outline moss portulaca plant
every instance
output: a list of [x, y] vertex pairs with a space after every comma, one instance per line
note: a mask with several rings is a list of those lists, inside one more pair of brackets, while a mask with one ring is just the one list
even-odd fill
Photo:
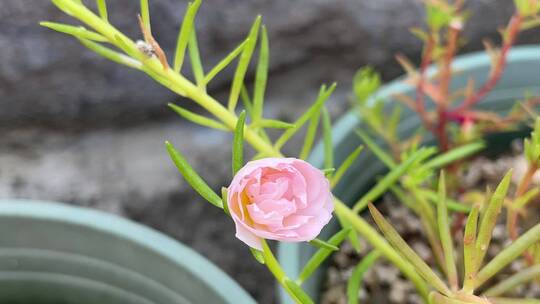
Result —
[[[346, 238], [357, 249], [359, 236], [368, 241], [374, 249], [359, 263], [348, 284], [349, 303], [356, 303], [362, 275], [380, 256], [395, 265], [414, 286], [421, 297], [428, 303], [539, 303], [520, 299], [499, 298], [506, 291], [538, 276], [538, 267], [503, 282], [482, 294], [475, 294], [479, 287], [512, 261], [527, 253], [540, 239], [540, 224], [525, 232], [487, 264], [483, 265], [496, 216], [504, 205], [509, 177], [505, 177], [487, 204], [470, 206], [447, 198], [447, 187], [443, 177], [439, 178], [438, 194], [429, 187], [428, 179], [447, 166], [449, 178], [453, 164], [481, 150], [484, 145], [470, 140], [453, 144], [446, 133], [448, 122], [459, 122], [464, 129], [480, 126], [479, 121], [483, 116], [470, 109], [495, 85], [504, 69], [506, 56], [520, 31], [538, 24], [538, 0], [516, 0], [516, 13], [503, 34], [503, 46], [499, 52], [490, 46], [488, 50], [494, 59], [494, 67], [488, 82], [475, 95], [469, 92], [462, 104], [455, 109], [449, 109], [451, 96], [448, 87], [452, 74], [451, 66], [465, 18], [460, 1], [426, 0], [428, 31], [414, 30], [426, 43], [422, 63], [417, 71], [404, 57], [398, 57], [409, 73], [410, 83], [419, 87], [416, 101], [403, 100], [418, 112], [428, 131], [432, 131], [440, 144], [440, 154], [435, 147], [423, 147], [398, 138], [395, 133], [400, 111], [395, 111], [386, 129], [380, 105], [366, 104], [365, 100], [381, 82], [374, 73], [363, 71], [355, 80], [355, 90], [361, 111], [368, 114], [371, 131], [389, 143], [391, 154], [387, 153], [372, 140], [365, 130], [360, 130], [360, 136], [389, 168], [389, 172], [350, 208], [330, 192], [362, 151], [360, 146], [338, 167], [333, 160], [330, 118], [324, 106], [336, 85], [322, 86], [314, 103], [292, 124], [263, 116], [263, 108], [268, 69], [269, 41], [260, 17], [256, 18], [246, 38], [220, 62], [209, 70], [204, 69], [198, 48], [194, 20], [201, 4], [200, 0], [189, 3], [180, 29], [174, 55], [168, 57], [151, 31], [148, 0], [142, 0], [139, 20], [134, 15], [133, 24], [141, 29], [139, 40], [132, 40], [109, 23], [106, 0], [96, 0], [97, 12], [92, 11], [80, 0], [51, 0], [60, 10], [80, 21], [83, 27], [43, 21], [43, 26], [75, 37], [86, 47], [108, 59], [144, 73], [173, 92], [190, 99], [207, 112], [208, 116], [200, 115], [174, 104], [168, 105], [183, 118], [202, 126], [233, 133], [232, 183], [219, 195], [212, 190], [171, 143], [166, 142], [166, 148], [184, 178], [203, 198], [229, 215], [236, 225], [238, 238], [248, 246], [257, 260], [268, 268], [296, 303], [314, 303], [302, 289], [302, 284]], [[419, 215], [442, 272], [448, 278], [447, 283], [413, 252], [371, 204], [388, 191], [394, 192]], [[269, 246], [267, 240], [308, 242], [319, 248], [297, 278], [290, 278], [285, 274]], [[454, 246], [449, 230], [449, 210], [469, 214], [464, 236], [465, 276], [459, 285]], [[228, 99], [225, 106], [207, 92], [206, 87], [216, 75], [236, 61], [236, 68]], [[325, 154], [325, 168], [318, 170], [305, 161], [312, 148], [320, 124], [322, 125]], [[304, 125], [308, 129], [299, 155], [284, 155], [280, 150]], [[343, 228], [327, 240], [318, 240], [317, 235], [330, 219], [333, 211]], [[251, 93], [243, 82], [256, 47], [259, 51], [254, 85]], [[534, 134], [526, 148], [536, 167], [538, 135]], [[383, 235], [359, 215], [368, 205]], [[440, 65], [437, 81], [424, 75], [427, 65], [434, 62]], [[437, 110], [433, 116], [423, 106], [426, 93], [437, 102]], [[512, 207], [525, 207], [531, 194], [524, 185], [524, 195], [519, 195]], [[244, 157], [245, 142], [256, 151], [255, 159], [245, 164]], [[195, 80], [186, 78], [183, 68], [186, 58], [190, 60]], [[274, 141], [267, 134], [267, 129], [282, 129], [281, 135]], [[240, 100], [244, 109], [238, 109]]]

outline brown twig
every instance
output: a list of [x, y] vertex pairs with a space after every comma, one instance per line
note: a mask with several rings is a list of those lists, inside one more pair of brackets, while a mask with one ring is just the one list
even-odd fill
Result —
[[164, 70], [166, 70], [170, 69], [167, 58], [165, 53], [157, 42], [152, 35], [152, 34], [149, 28], [145, 26], [143, 21], [140, 15], [138, 15], [138, 19], [140, 28], [143, 35], [146, 43], [147, 43], [151, 46], [153, 51], [159, 60], [162, 65]]

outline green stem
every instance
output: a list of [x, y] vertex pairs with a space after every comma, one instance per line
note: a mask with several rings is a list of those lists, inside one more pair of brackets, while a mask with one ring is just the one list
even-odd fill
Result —
[[263, 238], [262, 243], [263, 249], [262, 253], [264, 258], [265, 264], [270, 271], [274, 276], [279, 283], [296, 302], [302, 304], [284, 282], [288, 278], [275, 257], [272, 251], [267, 242]]

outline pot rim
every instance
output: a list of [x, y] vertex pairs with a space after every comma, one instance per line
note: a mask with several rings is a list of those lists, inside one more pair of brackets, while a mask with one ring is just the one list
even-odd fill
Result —
[[16, 199], [0, 199], [0, 218], [10, 217], [14, 219], [18, 217], [66, 223], [86, 227], [132, 242], [172, 261], [177, 265], [191, 273], [210, 289], [214, 290], [221, 298], [231, 303], [256, 303], [250, 295], [235, 281], [210, 261], [189, 247], [154, 229], [137, 223], [119, 216], [88, 208], [47, 201]]

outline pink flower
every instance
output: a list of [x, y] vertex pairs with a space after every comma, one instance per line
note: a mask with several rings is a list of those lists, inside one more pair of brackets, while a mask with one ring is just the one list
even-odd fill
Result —
[[236, 226], [236, 237], [251, 247], [257, 249], [262, 250], [261, 239], [298, 242], [311, 240], [315, 238], [329, 221], [333, 210], [333, 200], [328, 181], [322, 172], [303, 160], [292, 158], [267, 158], [249, 162], [237, 173], [228, 189], [228, 208]]

